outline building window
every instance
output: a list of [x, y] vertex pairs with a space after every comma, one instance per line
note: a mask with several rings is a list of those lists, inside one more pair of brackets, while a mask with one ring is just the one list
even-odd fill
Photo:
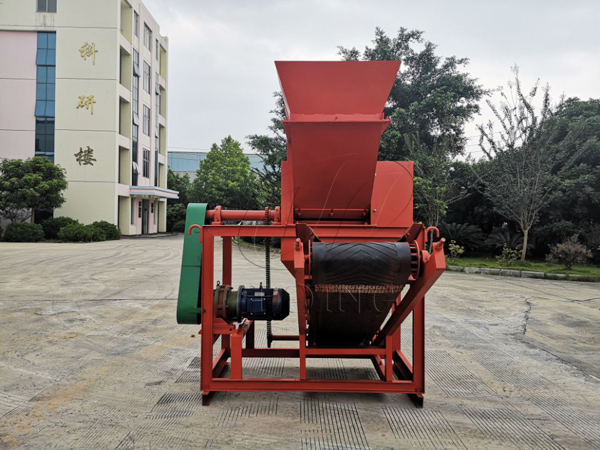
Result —
[[152, 51], [152, 32], [148, 26], [144, 22], [144, 44], [148, 50]]
[[139, 114], [139, 77], [134, 75], [133, 79], [132, 96], [132, 111], [134, 116], [134, 120], [138, 121], [137, 120], [137, 118]]
[[36, 97], [35, 114], [36, 118], [35, 141], [35, 154], [38, 156], [46, 156], [53, 160], [54, 152], [55, 114], [55, 85], [56, 33], [39, 32], [37, 36], [37, 51], [36, 62], [37, 66], [36, 81]]
[[161, 109], [161, 95], [158, 74], [157, 72], [156, 76], [155, 97], [155, 121], [156, 133], [158, 136], [159, 126], [159, 116]]
[[133, 49], [133, 69], [132, 92], [132, 104], [133, 120], [136, 125], [138, 123], [139, 107], [139, 78], [140, 74], [139, 63], [139, 54], [137, 50]]
[[157, 214], [155, 214], [155, 211], [157, 211], [157, 206], [155, 206], [156, 201], [153, 201], [151, 205], [153, 216], [153, 223], [156, 224], [157, 222]]
[[150, 170], [150, 150], [146, 149], [144, 149], [143, 154], [143, 177], [148, 178], [149, 178]]
[[140, 76], [139, 61], [139, 52], [135, 49], [133, 49], [133, 70], [134, 76], [138, 77]]
[[143, 86], [144, 90], [148, 93], [150, 93], [151, 79], [151, 69], [149, 64], [145, 61], [144, 60], [143, 79]]
[[46, 156], [51, 157], [54, 153], [54, 145], [55, 123], [54, 118], [36, 118], [35, 139], [35, 151], [37, 156]]
[[141, 220], [142, 214], [142, 201], [140, 201], [142, 200], [138, 201], [138, 218], [140, 218]]
[[143, 133], [148, 136], [150, 136], [150, 108], [144, 104], [143, 109]]
[[57, 11], [57, 0], [37, 0], [37, 12], [56, 13]]
[[138, 126], [134, 124], [132, 126], [132, 185], [138, 185], [138, 176], [139, 172], [138, 167]]
[[154, 186], [159, 186], [159, 181], [158, 177], [159, 173], [158, 151], [158, 150], [155, 151], [154, 172]]
[[134, 225], [135, 223], [135, 205], [136, 203], [134, 199], [130, 199], [131, 208], [130, 215], [131, 216], [130, 221], [131, 225]]
[[134, 34], [135, 36], [139, 36], [139, 15], [136, 10], [135, 12], [134, 10], [134, 30], [133, 28]]

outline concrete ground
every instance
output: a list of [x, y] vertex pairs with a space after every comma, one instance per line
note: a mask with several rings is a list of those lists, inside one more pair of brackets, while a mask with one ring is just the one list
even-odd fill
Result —
[[[0, 244], [0, 448], [216, 448], [386, 449], [391, 448], [600, 448], [600, 284], [509, 278], [446, 272], [427, 297], [427, 391], [424, 409], [416, 409], [406, 396], [279, 393], [239, 393], [217, 394], [209, 407], [202, 407], [199, 386], [199, 343], [196, 326], [179, 326], [174, 322], [182, 240], [180, 236], [87, 244]], [[368, 363], [352, 360], [310, 360], [309, 375], [334, 378], [376, 375]], [[256, 284], [263, 279], [261, 251], [235, 248], [234, 284]], [[295, 360], [248, 360], [243, 373], [258, 376], [297, 374]], [[274, 265], [273, 285], [290, 288], [292, 279], [280, 265]], [[294, 330], [295, 313], [284, 322], [275, 324], [275, 331]], [[409, 353], [410, 345], [408, 328], [402, 340]], [[264, 340], [264, 328], [259, 328], [259, 342]]]

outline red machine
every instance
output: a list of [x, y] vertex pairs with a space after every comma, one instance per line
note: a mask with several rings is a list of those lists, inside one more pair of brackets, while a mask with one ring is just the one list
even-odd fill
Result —
[[[418, 405], [422, 405], [424, 387], [424, 330], [425, 294], [446, 268], [442, 241], [427, 243], [429, 232], [422, 223], [413, 223], [413, 162], [377, 161], [380, 137], [389, 124], [382, 112], [399, 69], [400, 61], [375, 62], [276, 62], [286, 109], [284, 127], [288, 142], [288, 159], [282, 163], [281, 207], [259, 211], [226, 210], [218, 206], [210, 211], [205, 204], [193, 204], [188, 207], [178, 311], [178, 323], [202, 324], [201, 388], [206, 402], [215, 391], [272, 391], [398, 393], [409, 394]], [[285, 290], [271, 288], [268, 260], [265, 285], [258, 288], [232, 287], [232, 238], [241, 236], [268, 238], [281, 238], [281, 260], [296, 280], [298, 335], [272, 335], [270, 320], [282, 320], [289, 314], [289, 295]], [[307, 378], [306, 358], [365, 358], [370, 360], [380, 380], [340, 380]], [[283, 379], [246, 378], [242, 370], [242, 358], [299, 358], [299, 370], [296, 377]], [[412, 364], [402, 351], [401, 326], [412, 311]], [[223, 279], [216, 286], [214, 278], [214, 239], [223, 238]], [[267, 320], [268, 348], [255, 347], [255, 324], [257, 320]], [[213, 360], [213, 346], [220, 336], [221, 348]], [[242, 225], [240, 221], [255, 221], [256, 225]], [[285, 340], [274, 349], [269, 344]]]

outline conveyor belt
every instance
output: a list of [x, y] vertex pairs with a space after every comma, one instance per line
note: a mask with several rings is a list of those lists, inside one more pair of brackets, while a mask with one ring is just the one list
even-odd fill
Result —
[[411, 270], [411, 259], [409, 243], [403, 242], [375, 243], [329, 243], [313, 242], [312, 247], [312, 271], [313, 279], [309, 326], [309, 345], [319, 347], [354, 347], [367, 344], [386, 318], [393, 303], [407, 281]]

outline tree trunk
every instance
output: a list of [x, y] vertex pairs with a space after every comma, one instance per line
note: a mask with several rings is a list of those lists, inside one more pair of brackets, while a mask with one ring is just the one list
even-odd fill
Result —
[[523, 246], [521, 254], [521, 261], [525, 261], [526, 257], [527, 248], [528, 240], [528, 235], [529, 229], [524, 229], [523, 232], [524, 233], [523, 240]]

